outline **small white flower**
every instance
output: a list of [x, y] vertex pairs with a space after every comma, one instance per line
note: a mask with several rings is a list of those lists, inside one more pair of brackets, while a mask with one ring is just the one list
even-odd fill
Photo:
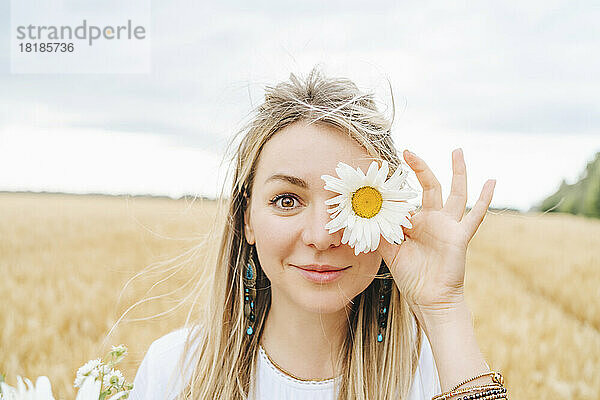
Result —
[[123, 375], [122, 374], [119, 370], [112, 369], [108, 374], [104, 375], [103, 383], [104, 387], [108, 388], [112, 385], [114, 387], [119, 387], [123, 385], [125, 380]]
[[[99, 381], [95, 379], [96, 378], [91, 375], [86, 376], [84, 381], [76, 396], [76, 400], [98, 400], [100, 395], [101, 385]], [[122, 391], [117, 393], [106, 400], [116, 400], [121, 398], [126, 395], [129, 391]]]
[[404, 239], [403, 227], [412, 228], [409, 212], [417, 208], [405, 201], [420, 195], [415, 191], [405, 185], [406, 174], [400, 165], [391, 177], [386, 180], [389, 171], [388, 162], [384, 160], [379, 170], [377, 162], [373, 161], [365, 175], [360, 168], [354, 169], [343, 162], [339, 162], [336, 171], [339, 178], [326, 175], [320, 176], [326, 183], [324, 188], [340, 194], [325, 201], [325, 205], [337, 205], [328, 211], [332, 220], [325, 225], [330, 234], [344, 228], [343, 236], [341, 242], [354, 248], [355, 255], [376, 250], [379, 245], [380, 235], [390, 243], [401, 243]]
[[98, 380], [97, 381], [93, 375], [89, 375], [85, 377], [85, 378], [80, 388], [77, 393], [76, 400], [98, 400], [100, 394], [101, 384]]
[[113, 344], [111, 352], [115, 353], [118, 357], [119, 356], [127, 354], [127, 348], [125, 345], [121, 344], [122, 345], [114, 346]]
[[99, 372], [100, 372], [105, 376], [111, 373], [111, 367], [105, 364], [103, 364], [98, 368]]
[[38, 377], [34, 386], [30, 379], [25, 378], [26, 385], [21, 377], [22, 376], [17, 376], [17, 388], [13, 388], [4, 382], [0, 382], [0, 388], [3, 395], [0, 395], [0, 399], [5, 400], [54, 400], [49, 379], [45, 376]]
[[85, 378], [90, 375], [94, 377], [98, 377], [99, 375], [98, 367], [101, 363], [101, 359], [97, 358], [89, 361], [81, 367], [78, 370], [76, 374], [76, 378], [74, 382], [74, 387], [80, 387], [83, 383]]

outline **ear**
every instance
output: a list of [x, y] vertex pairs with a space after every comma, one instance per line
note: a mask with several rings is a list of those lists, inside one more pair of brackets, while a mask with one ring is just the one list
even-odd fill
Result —
[[255, 243], [255, 239], [253, 230], [250, 224], [250, 202], [248, 198], [247, 199], [246, 204], [246, 208], [244, 212], [244, 232], [246, 240], [249, 245], [253, 245]]

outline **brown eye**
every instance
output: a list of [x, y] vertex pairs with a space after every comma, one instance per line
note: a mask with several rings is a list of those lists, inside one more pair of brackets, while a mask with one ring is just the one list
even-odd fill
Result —
[[289, 208], [293, 207], [294, 203], [294, 199], [290, 197], [284, 197], [280, 200], [282, 200], [281, 204], [283, 208]]
[[299, 201], [295, 196], [288, 194], [283, 194], [276, 196], [274, 199], [270, 200], [270, 204], [275, 205], [277, 208], [287, 210], [292, 210], [296, 207], [294, 207], [294, 203]]

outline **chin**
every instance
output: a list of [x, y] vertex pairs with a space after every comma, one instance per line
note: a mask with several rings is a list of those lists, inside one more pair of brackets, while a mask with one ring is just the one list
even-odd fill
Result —
[[299, 305], [308, 311], [324, 314], [336, 313], [345, 309], [349, 304], [349, 299], [341, 291], [341, 289], [336, 286], [334, 291], [321, 289], [320, 293], [318, 288], [310, 295], [307, 293], [303, 293], [301, 298], [298, 301]]

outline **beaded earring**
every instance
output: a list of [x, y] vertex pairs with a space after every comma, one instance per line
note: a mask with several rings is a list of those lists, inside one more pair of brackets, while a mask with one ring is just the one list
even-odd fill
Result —
[[[382, 278], [379, 290], [378, 297], [378, 311], [377, 315], [378, 321], [378, 330], [377, 341], [378, 343], [383, 342], [384, 336], [386, 330], [388, 313], [389, 305], [391, 297], [391, 284], [392, 278]], [[384, 274], [388, 274], [389, 270], [383, 262], [377, 275]]]
[[244, 289], [244, 315], [248, 323], [246, 333], [249, 337], [253, 334], [255, 317], [254, 310], [254, 302], [256, 298], [256, 278], [257, 272], [255, 262], [253, 258], [254, 246], [250, 246], [248, 258], [243, 275]]

